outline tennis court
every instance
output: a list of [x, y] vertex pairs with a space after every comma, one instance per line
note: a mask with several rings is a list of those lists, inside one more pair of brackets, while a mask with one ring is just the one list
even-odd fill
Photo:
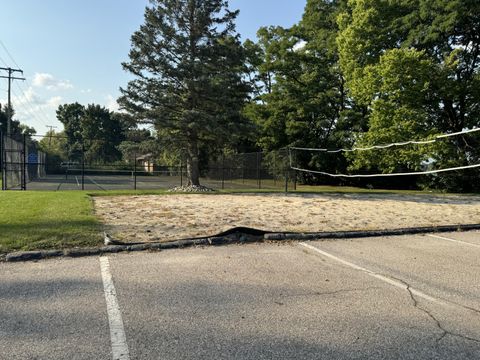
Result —
[[96, 171], [87, 170], [82, 176], [82, 172], [71, 172], [67, 174], [54, 174], [39, 178], [27, 184], [27, 190], [47, 190], [51, 191], [74, 190], [99, 190], [103, 191], [112, 190], [117, 190], [140, 189], [160, 189], [178, 186], [181, 182], [180, 176], [146, 176], [138, 175], [135, 177], [132, 171], [109, 173], [105, 171], [100, 172]]
[[0, 330], [2, 354], [7, 354], [8, 359], [46, 358], [51, 359], [226, 359], [454, 359], [471, 360], [480, 358], [480, 291], [478, 285], [480, 242], [480, 232], [455, 233], [449, 234], [281, 243], [271, 243], [198, 248], [150, 253], [121, 254], [98, 258], [62, 259], [20, 264], [0, 263]]
[[[102, 191], [115, 190], [142, 190], [169, 189], [186, 184], [186, 178], [179, 175], [168, 175], [160, 173], [151, 175], [147, 175], [140, 173], [136, 175], [133, 171], [116, 171], [110, 174], [106, 171], [90, 170], [87, 169], [82, 177], [81, 171], [73, 172], [67, 174], [51, 174], [41, 177], [33, 179], [25, 185], [27, 190], [38, 190], [53, 191], [76, 190]], [[254, 188], [271, 189], [280, 189], [285, 187], [284, 181], [264, 180], [259, 181], [251, 179], [232, 178], [224, 179], [201, 178], [201, 183], [206, 186], [215, 189], [250, 189]], [[15, 187], [11, 190], [17, 190], [21, 187]]]

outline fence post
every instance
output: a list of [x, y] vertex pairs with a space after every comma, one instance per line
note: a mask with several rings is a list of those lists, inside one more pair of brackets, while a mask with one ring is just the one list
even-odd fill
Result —
[[137, 155], [135, 151], [134, 156], [134, 190], [137, 190]]
[[257, 152], [256, 157], [257, 176], [257, 180], [258, 188], [261, 189], [260, 171], [260, 152]]
[[289, 172], [288, 168], [286, 168], [285, 173], [285, 193], [288, 193], [288, 184], [289, 176]]
[[23, 134], [23, 138], [22, 161], [21, 181], [21, 189], [25, 191], [26, 190], [27, 174], [27, 155], [26, 134]]
[[180, 154], [180, 162], [179, 167], [180, 183], [180, 187], [183, 187], [183, 158], [181, 152]]
[[3, 134], [4, 133], [0, 132], [0, 166], [2, 185], [2, 189], [0, 190], [4, 191], [5, 189], [5, 178], [4, 159], [4, 139]]
[[85, 147], [83, 141], [82, 143], [82, 191], [84, 190], [85, 186], [84, 187], [85, 183]]
[[7, 150], [8, 152], [7, 146], [7, 142], [9, 138], [10, 137], [5, 136], [4, 139], [4, 158], [3, 162], [4, 168], [4, 176], [2, 184], [3, 184], [4, 188], [4, 190], [8, 190], [8, 185], [7, 183], [8, 175]]
[[297, 189], [297, 170], [294, 170], [294, 188], [293, 188], [295, 192]]
[[276, 153], [277, 152], [273, 151], [273, 179], [274, 187], [276, 187]]
[[225, 187], [226, 174], [225, 159], [225, 154], [223, 151], [222, 158], [222, 189], [226, 188]]
[[242, 184], [245, 184], [245, 168], [246, 164], [245, 157], [247, 155], [243, 154], [242, 157]]

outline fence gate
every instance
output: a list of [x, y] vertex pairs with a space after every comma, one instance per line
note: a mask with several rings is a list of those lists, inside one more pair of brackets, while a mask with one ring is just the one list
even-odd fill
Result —
[[26, 185], [25, 156], [24, 142], [20, 142], [6, 136], [2, 136], [2, 154], [3, 152], [2, 161], [2, 190], [15, 189], [20, 189], [24, 190]]
[[41, 177], [45, 176], [45, 154], [37, 150], [37, 144], [31, 140], [21, 135], [15, 139], [0, 134], [0, 166], [2, 175], [1, 180], [1, 186], [2, 190], [16, 189], [19, 190], [26, 190], [28, 182]]

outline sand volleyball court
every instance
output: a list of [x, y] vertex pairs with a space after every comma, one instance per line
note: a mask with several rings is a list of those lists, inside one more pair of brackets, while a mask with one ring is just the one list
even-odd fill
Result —
[[249, 227], [268, 231], [289, 232], [308, 232], [387, 229], [424, 226], [467, 224], [480, 223], [480, 198], [463, 196], [367, 194], [251, 194], [205, 195], [195, 194], [193, 195], [161, 195], [98, 197], [94, 199], [96, 213], [104, 225], [105, 230], [117, 238], [127, 242], [146, 241], [166, 241], [192, 237], [210, 236], [238, 226]]

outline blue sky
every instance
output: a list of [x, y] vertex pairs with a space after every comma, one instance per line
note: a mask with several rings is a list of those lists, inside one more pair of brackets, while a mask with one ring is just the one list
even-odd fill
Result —
[[[95, 103], [116, 109], [115, 99], [119, 96], [119, 87], [127, 84], [130, 76], [121, 69], [121, 62], [128, 60], [131, 34], [143, 23], [143, 15], [147, 0], [11, 0], [2, 2], [0, 14], [0, 67], [20, 67], [28, 81], [14, 83], [12, 87], [13, 104], [20, 121], [36, 128], [38, 134], [44, 134], [47, 130], [46, 125], [55, 125], [62, 129], [55, 117], [55, 111], [58, 105], [77, 101], [84, 104]], [[254, 39], [256, 32], [260, 26], [277, 25], [288, 27], [299, 21], [302, 15], [306, 0], [230, 0], [230, 9], [240, 9], [240, 15], [237, 21], [237, 29], [244, 39]], [[0, 103], [5, 103], [7, 96], [7, 81], [0, 78]]]

